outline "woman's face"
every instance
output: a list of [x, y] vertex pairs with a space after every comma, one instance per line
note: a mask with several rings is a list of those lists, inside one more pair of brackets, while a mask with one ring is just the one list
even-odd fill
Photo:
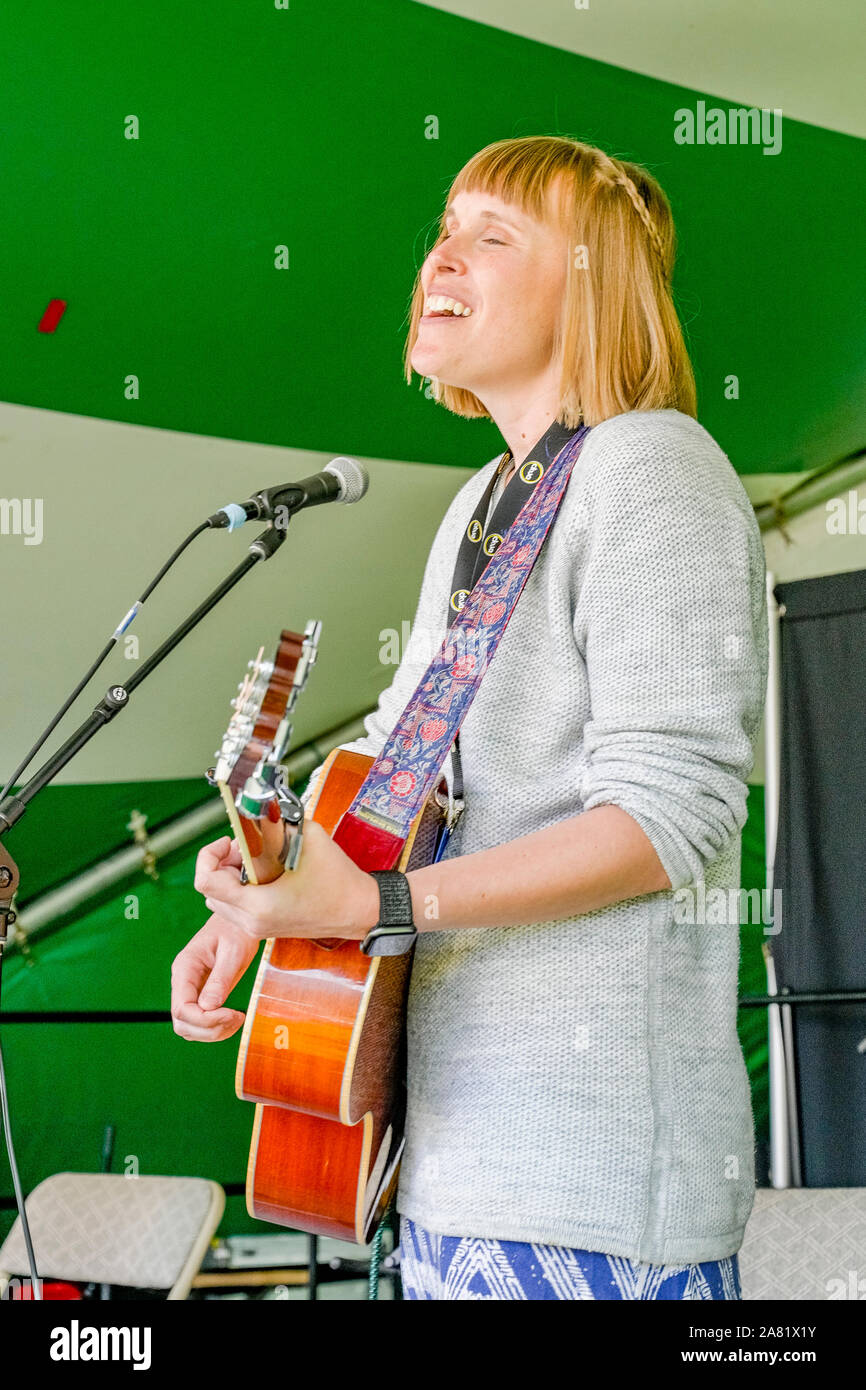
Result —
[[[552, 368], [554, 335], [563, 301], [567, 269], [567, 234], [556, 225], [541, 221], [487, 192], [461, 192], [449, 206], [446, 225], [448, 235], [427, 257], [420, 276], [426, 300], [410, 362], [419, 375], [436, 378], [444, 384], [470, 390], [485, 404], [502, 391], [518, 390], [541, 380]], [[427, 299], [436, 293], [458, 300], [473, 310], [471, 315], [439, 318], [429, 315]]]

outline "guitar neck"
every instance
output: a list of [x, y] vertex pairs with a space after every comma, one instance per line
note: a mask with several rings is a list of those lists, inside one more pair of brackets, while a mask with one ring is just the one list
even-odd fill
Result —
[[[285, 870], [289, 841], [288, 822], [300, 829], [301, 802], [287, 789], [282, 761], [292, 733], [291, 715], [316, 657], [321, 623], [311, 619], [302, 634], [283, 629], [273, 661], [263, 661], [264, 647], [248, 665], [248, 672], [238, 686], [239, 693], [231, 702], [233, 713], [216, 756], [216, 765], [207, 773], [209, 782], [219, 789], [242, 860], [247, 881], [258, 886], [276, 880]], [[302, 843], [298, 838], [291, 846], [290, 867], [295, 867]]]

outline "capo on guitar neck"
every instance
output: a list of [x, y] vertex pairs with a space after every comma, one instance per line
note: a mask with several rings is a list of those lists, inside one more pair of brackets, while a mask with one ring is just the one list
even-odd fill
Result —
[[[291, 836], [285, 828], [282, 847], [278, 855], [278, 861], [291, 871], [296, 867], [301, 851], [305, 808], [299, 797], [287, 783], [285, 770], [281, 765], [266, 761], [261, 763], [247, 780], [237, 799], [237, 808], [245, 817], [258, 820], [265, 819], [273, 823], [281, 821], [284, 827], [293, 826], [297, 832]], [[248, 882], [245, 865], [241, 875], [241, 882]]]

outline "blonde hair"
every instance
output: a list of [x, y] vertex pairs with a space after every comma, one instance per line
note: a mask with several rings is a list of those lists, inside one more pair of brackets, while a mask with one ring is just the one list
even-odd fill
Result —
[[[583, 422], [591, 426], [626, 411], [674, 408], [694, 417], [697, 411], [695, 380], [670, 288], [677, 241], [669, 201], [654, 177], [638, 164], [613, 158], [597, 148], [566, 137], [536, 136], [497, 141], [478, 152], [455, 177], [446, 202], [461, 192], [487, 191], [540, 220], [555, 218], [570, 238], [565, 295], [553, 349], [561, 365], [560, 418], [571, 429]], [[431, 379], [434, 399], [459, 416], [491, 418], [474, 392]], [[407, 384], [412, 380], [411, 361], [424, 299], [419, 270], [413, 291], [404, 361]], [[447, 235], [443, 212], [435, 246]]]

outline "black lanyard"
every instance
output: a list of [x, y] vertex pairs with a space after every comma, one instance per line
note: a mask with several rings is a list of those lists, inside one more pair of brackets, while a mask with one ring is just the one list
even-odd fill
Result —
[[489, 483], [462, 537], [455, 565], [450, 591], [447, 621], [449, 628], [501, 543], [504, 535], [532, 493], [535, 485], [577, 430], [554, 420], [507, 485], [499, 499], [489, 521], [485, 524], [490, 501], [498, 478], [509, 465], [512, 455], [507, 451]]
[[[485, 519], [497, 480], [510, 463], [512, 456], [508, 450], [493, 475], [461, 539], [450, 589], [447, 622], [449, 628], [501, 543], [505, 534], [532, 493], [536, 483], [577, 431], [577, 427], [568, 427], [558, 420], [554, 420], [506, 486], [486, 524]], [[454, 798], [462, 798], [463, 790], [458, 731], [452, 750]]]

